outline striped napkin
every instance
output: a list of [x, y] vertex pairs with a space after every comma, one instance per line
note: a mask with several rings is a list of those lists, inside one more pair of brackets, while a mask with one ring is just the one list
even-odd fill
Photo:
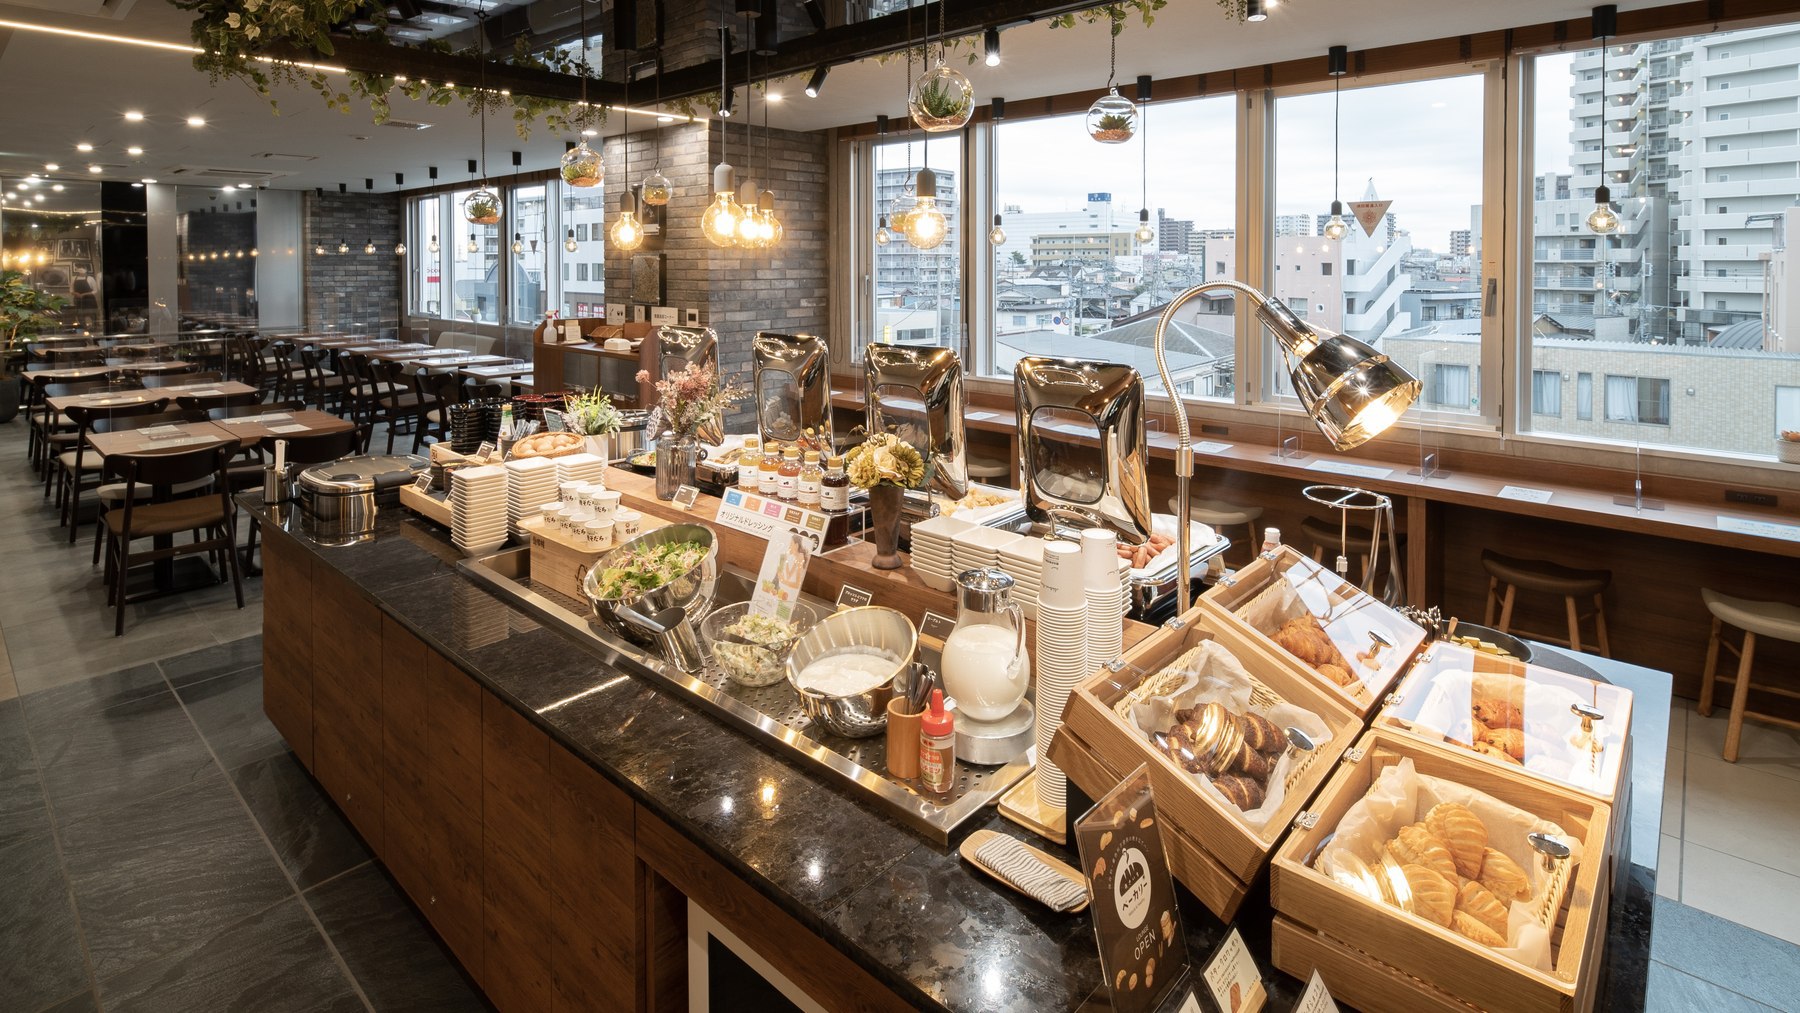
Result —
[[1015, 839], [1002, 836], [991, 840], [976, 850], [976, 857], [1010, 885], [1057, 911], [1068, 911], [1088, 900], [1085, 884], [1074, 882], [1061, 875], [1043, 862], [1035, 849]]

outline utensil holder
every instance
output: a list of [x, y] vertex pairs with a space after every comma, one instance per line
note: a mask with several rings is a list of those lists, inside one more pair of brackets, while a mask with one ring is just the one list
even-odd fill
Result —
[[889, 701], [887, 709], [886, 742], [888, 772], [893, 777], [905, 780], [915, 779], [919, 776], [920, 730], [923, 711], [909, 711], [910, 704], [907, 700], [897, 697]]
[[287, 502], [293, 500], [292, 473], [292, 466], [279, 470], [271, 465], [263, 469], [262, 495], [265, 503], [271, 504]]

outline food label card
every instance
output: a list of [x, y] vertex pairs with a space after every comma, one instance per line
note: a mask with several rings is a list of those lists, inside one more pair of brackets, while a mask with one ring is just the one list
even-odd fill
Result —
[[838, 611], [846, 609], [867, 606], [872, 602], [872, 592], [852, 585], [846, 584], [841, 589], [835, 603]]
[[1317, 969], [1315, 968], [1306, 990], [1295, 1008], [1295, 1013], [1339, 1013], [1339, 1009], [1330, 995]]
[[1156, 1009], [1182, 978], [1189, 961], [1172, 877], [1167, 864], [1147, 767], [1141, 765], [1075, 823], [1075, 834], [1093, 902], [1094, 922], [1105, 985], [1111, 990], [1113, 1013], [1147, 1013]]
[[715, 520], [722, 525], [773, 541], [794, 531], [807, 535], [814, 554], [822, 551], [824, 537], [829, 521], [828, 515], [800, 507], [774, 497], [765, 497], [736, 487], [726, 489]]
[[1239, 931], [1234, 928], [1207, 964], [1202, 975], [1219, 1008], [1227, 1013], [1253, 1013], [1265, 1004], [1267, 996], [1254, 960], [1247, 948]]

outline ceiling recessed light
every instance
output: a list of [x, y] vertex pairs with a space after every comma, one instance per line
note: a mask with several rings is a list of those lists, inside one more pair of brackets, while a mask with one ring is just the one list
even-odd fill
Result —
[[252, 184], [245, 182], [237, 184], [237, 188], [241, 190], [246, 190], [252, 188]]
[[769, 102], [779, 103], [783, 100], [783, 96], [781, 93], [773, 92], [767, 92], [765, 95], [765, 100]]
[[53, 163], [46, 163], [45, 168], [46, 171], [53, 172], [59, 171], [61, 165], [51, 162]]
[[90, 152], [94, 150], [94, 146], [90, 143], [86, 142], [81, 142], [76, 145], [77, 150], [80, 152]]
[[144, 114], [140, 111], [132, 111], [124, 112], [124, 117], [127, 121], [136, 122], [141, 122], [144, 118]]
[[64, 186], [59, 183], [52, 185], [52, 190], [56, 192], [61, 192], [64, 190]]
[[583, 137], [593, 137], [598, 135], [598, 130], [591, 128], [586, 128], [581, 131]]
[[197, 115], [192, 115], [186, 118], [187, 125], [196, 128], [205, 126], [207, 122], [204, 117]]
[[143, 188], [144, 184], [140, 182], [138, 183], [132, 183], [131, 186], [133, 188]]
[[140, 181], [145, 184], [153, 184], [157, 182], [154, 178], [144, 178]]
[[141, 146], [132, 146], [127, 148], [128, 155], [135, 156], [141, 156], [144, 150]]
[[34, 200], [40, 203], [42, 203], [45, 199], [41, 193], [34, 195]]
[[100, 174], [103, 170], [101, 166], [97, 165], [91, 165], [87, 167], [90, 174]]

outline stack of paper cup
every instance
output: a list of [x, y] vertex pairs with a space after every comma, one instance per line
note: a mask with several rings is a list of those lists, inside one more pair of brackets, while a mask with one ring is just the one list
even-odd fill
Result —
[[1048, 758], [1049, 746], [1060, 724], [1069, 693], [1090, 674], [1087, 652], [1088, 608], [1081, 584], [1080, 548], [1066, 541], [1049, 541], [1044, 546], [1042, 586], [1036, 617], [1036, 639], [1033, 656], [1037, 681], [1035, 710], [1038, 765], [1036, 783], [1039, 804], [1051, 808], [1066, 808], [1066, 777]]
[[1121, 581], [1116, 536], [1112, 531], [1103, 529], [1085, 529], [1082, 534], [1080, 552], [1084, 594], [1091, 619], [1087, 628], [1088, 663], [1096, 668], [1118, 658], [1122, 651], [1122, 619], [1126, 606], [1126, 587]]

